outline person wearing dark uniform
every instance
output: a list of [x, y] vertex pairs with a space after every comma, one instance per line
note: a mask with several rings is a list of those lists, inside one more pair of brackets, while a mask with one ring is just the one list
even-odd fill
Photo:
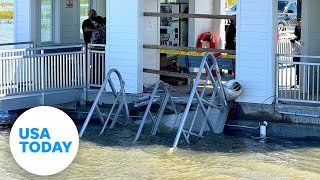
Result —
[[301, 37], [301, 20], [299, 19], [297, 19], [296, 25], [294, 31], [294, 35], [296, 36], [294, 40], [299, 41], [300, 41]]
[[227, 30], [226, 35], [226, 44], [225, 49], [231, 50], [235, 50], [236, 48], [235, 38], [236, 36], [236, 24], [234, 19], [229, 20], [231, 21], [231, 22]]
[[[231, 19], [230, 22], [230, 24], [227, 30], [226, 35], [226, 44], [225, 49], [230, 50], [235, 50], [236, 48], [236, 38], [235, 40], [236, 34], [236, 24], [235, 19]], [[228, 70], [228, 74], [232, 74], [233, 72], [233, 70]]]
[[[301, 45], [300, 43], [301, 37], [301, 20], [299, 19], [297, 19], [296, 25], [294, 31], [295, 38], [291, 40], [290, 40], [292, 44], [292, 54], [296, 55], [300, 55], [301, 53], [300, 49]], [[296, 75], [296, 79], [295, 79], [296, 84], [291, 87], [292, 88], [296, 87], [295, 86], [295, 85], [299, 85], [299, 65], [296, 65], [295, 68]], [[293, 62], [300, 62], [300, 57], [293, 57]]]
[[94, 30], [94, 26], [91, 21], [91, 19], [96, 17], [97, 15], [95, 10], [94, 9], [90, 9], [88, 13], [88, 19], [84, 20], [82, 24], [82, 29], [84, 38], [84, 42], [87, 44], [90, 43], [92, 35], [92, 33]]

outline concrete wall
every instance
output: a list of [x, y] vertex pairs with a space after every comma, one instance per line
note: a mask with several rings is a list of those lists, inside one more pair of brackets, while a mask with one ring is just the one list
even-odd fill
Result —
[[236, 79], [242, 83], [243, 87], [243, 94], [236, 100], [239, 102], [262, 103], [272, 103], [275, 92], [275, 61], [276, 47], [277, 15], [277, 0], [238, 0], [237, 17], [237, 33], [236, 72]]
[[[146, 44], [156, 44], [156, 45], [160, 44], [160, 21], [159, 23], [160, 18], [156, 17], [143, 17], [144, 27], [142, 31], [143, 31], [143, 43]], [[160, 54], [159, 50], [145, 49], [143, 51], [143, 67], [145, 68], [159, 70], [160, 68]], [[144, 12], [159, 12], [160, 2], [159, 0], [143, 0], [143, 8]], [[144, 73], [143, 76], [143, 83], [146, 84], [151, 84], [155, 83], [160, 79], [159, 75], [150, 74], [148, 73]]]
[[106, 69], [107, 71], [112, 68], [116, 68], [121, 72], [125, 82], [126, 82], [126, 92], [131, 93], [137, 93], [142, 92], [143, 86], [143, 50], [142, 46], [143, 42], [143, 36], [142, 36], [144, 24], [142, 22], [143, 19], [142, 14], [142, 1], [138, 0], [109, 0], [106, 4], [107, 29], [106, 30], [107, 39], [106, 50]]

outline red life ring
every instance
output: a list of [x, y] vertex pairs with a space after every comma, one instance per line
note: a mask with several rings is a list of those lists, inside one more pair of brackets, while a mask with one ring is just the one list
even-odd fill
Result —
[[[197, 47], [199, 48], [203, 48], [203, 43], [204, 41], [208, 41], [210, 44], [210, 48], [214, 49], [215, 47], [215, 41], [213, 37], [210, 32], [206, 32], [202, 34], [201, 34], [198, 40]], [[221, 56], [221, 53], [215, 53], [214, 56], [217, 57]]]
[[[210, 44], [210, 48], [213, 48], [214, 50], [215, 46], [215, 42], [213, 37], [210, 32], [206, 32], [202, 34], [201, 34], [198, 40], [197, 47], [199, 48], [203, 48], [203, 43], [204, 41], [208, 41]], [[215, 53], [214, 56], [217, 57], [221, 56], [221, 53]], [[214, 70], [212, 70], [212, 73], [215, 77], [216, 75], [216, 71]], [[222, 69], [220, 69], [220, 73], [222, 76]], [[206, 73], [207, 75], [207, 72]]]
[[202, 34], [201, 34], [198, 40], [198, 42], [197, 47], [199, 48], [203, 48], [203, 43], [204, 41], [208, 41], [210, 44], [210, 48], [215, 48], [215, 42], [213, 37], [210, 32], [206, 32]]

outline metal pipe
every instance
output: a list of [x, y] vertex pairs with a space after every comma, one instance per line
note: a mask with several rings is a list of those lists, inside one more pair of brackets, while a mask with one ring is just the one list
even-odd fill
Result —
[[294, 113], [288, 112], [278, 111], [279, 114], [289, 115], [300, 116], [311, 117], [320, 118], [320, 114], [316, 115], [317, 114], [308, 114], [298, 113]]
[[237, 125], [225, 124], [225, 126], [231, 127], [235, 127], [247, 129], [259, 129], [260, 127], [260, 122], [258, 127], [255, 127], [243, 126]]

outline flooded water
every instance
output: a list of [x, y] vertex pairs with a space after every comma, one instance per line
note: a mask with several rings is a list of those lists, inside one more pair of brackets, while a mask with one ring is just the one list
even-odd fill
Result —
[[154, 137], [149, 136], [149, 131], [144, 131], [144, 134], [138, 143], [132, 143], [137, 127], [125, 127], [119, 126], [115, 129], [106, 131], [103, 136], [97, 136], [98, 130], [102, 130], [100, 126], [94, 124], [90, 124], [85, 134], [85, 138], [81, 140], [78, 154], [72, 164], [65, 170], [59, 174], [44, 178], [33, 176], [19, 167], [15, 162], [10, 152], [9, 145], [9, 129], [4, 129], [0, 130], [0, 179], [116, 179], [151, 179], [155, 178], [160, 179], [167, 179], [171, 178], [178, 179], [194, 179], [198, 178], [221, 179], [320, 179], [320, 144], [319, 140], [298, 140], [294, 141], [270, 139], [263, 141], [253, 137], [239, 137], [224, 135], [216, 135], [218, 136], [207, 135], [205, 140], [193, 140], [192, 144], [187, 146], [182, 142], [176, 150], [170, 150], [175, 133], [167, 130], [162, 130], [160, 134]]
[[[13, 23], [9, 20], [8, 21], [4, 20], [0, 20], [0, 44], [9, 43], [15, 42], [14, 41], [14, 27]], [[0, 50], [7, 49], [11, 49], [14, 47], [12, 46], [0, 46]]]
[[[0, 19], [0, 44], [6, 43], [10, 43], [14, 42], [14, 28], [13, 19]], [[14, 7], [12, 6], [0, 6], [0, 11], [6, 10], [10, 10], [13, 11], [14, 9]], [[14, 3], [14, 1], [12, 0], [0, 0], [0, 3]], [[14, 46], [0, 46], [0, 50], [12, 48]]]

